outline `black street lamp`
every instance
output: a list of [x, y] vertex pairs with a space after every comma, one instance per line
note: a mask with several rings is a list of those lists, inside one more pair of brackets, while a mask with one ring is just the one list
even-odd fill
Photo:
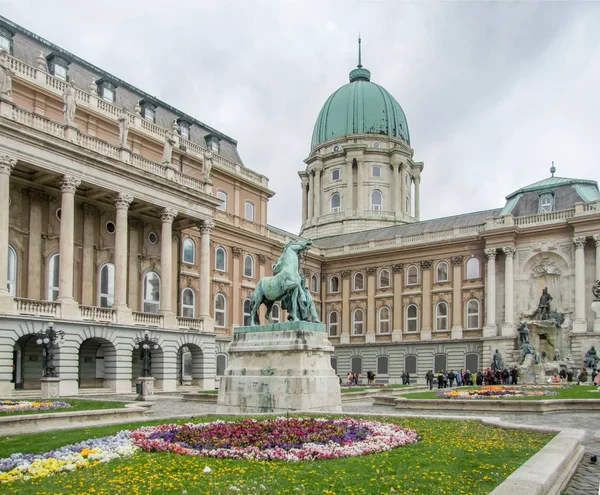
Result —
[[140, 356], [142, 360], [142, 377], [152, 377], [151, 366], [151, 350], [154, 349], [156, 350], [159, 349], [158, 341], [159, 341], [157, 337], [150, 337], [148, 329], [144, 333], [143, 337], [134, 337], [135, 344], [135, 348], [140, 348], [141, 350]]
[[54, 378], [58, 377], [58, 373], [54, 363], [54, 356], [55, 352], [64, 342], [64, 332], [61, 330], [55, 330], [53, 322], [51, 322], [45, 330], [41, 330], [37, 335], [38, 337], [36, 341], [37, 345], [43, 345], [43, 378]]

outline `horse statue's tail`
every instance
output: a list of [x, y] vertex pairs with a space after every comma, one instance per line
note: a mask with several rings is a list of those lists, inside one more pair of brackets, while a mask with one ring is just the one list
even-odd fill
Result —
[[261, 324], [260, 323], [258, 314], [260, 306], [263, 302], [262, 279], [257, 284], [254, 292], [252, 297], [251, 310], [251, 323], [257, 325]]

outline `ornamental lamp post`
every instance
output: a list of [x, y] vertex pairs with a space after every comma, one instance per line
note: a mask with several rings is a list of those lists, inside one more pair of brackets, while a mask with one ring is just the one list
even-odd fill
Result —
[[54, 361], [55, 351], [64, 344], [64, 332], [61, 330], [55, 330], [53, 322], [51, 322], [45, 330], [41, 330], [37, 335], [38, 337], [36, 341], [37, 345], [43, 345], [43, 378], [58, 378], [58, 373]]
[[156, 337], [150, 337], [150, 332], [146, 329], [142, 337], [137, 336], [134, 339], [136, 349], [140, 349], [140, 357], [142, 360], [142, 375], [137, 380], [136, 387], [136, 391], [138, 394], [137, 400], [145, 400], [146, 395], [153, 395], [153, 387], [154, 379], [152, 376], [151, 362], [152, 356], [152, 350], [159, 350], [159, 344], [158, 346], [159, 339]]

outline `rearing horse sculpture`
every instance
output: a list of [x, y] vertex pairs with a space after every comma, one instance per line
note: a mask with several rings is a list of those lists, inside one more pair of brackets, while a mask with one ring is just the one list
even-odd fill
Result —
[[262, 278], [258, 283], [253, 294], [251, 314], [251, 323], [259, 325], [258, 308], [264, 303], [267, 307], [266, 318], [271, 324], [271, 310], [274, 303], [289, 294], [289, 300], [292, 306], [287, 309], [291, 321], [299, 321], [299, 316], [298, 300], [302, 300], [304, 293], [301, 284], [301, 276], [299, 272], [299, 265], [298, 254], [311, 246], [313, 242], [309, 241], [291, 241], [287, 243], [276, 265], [273, 270], [274, 276]]

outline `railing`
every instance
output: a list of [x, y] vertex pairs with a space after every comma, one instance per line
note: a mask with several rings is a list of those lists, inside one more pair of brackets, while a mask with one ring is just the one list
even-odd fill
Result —
[[204, 320], [202, 319], [195, 318], [179, 317], [178, 315], [177, 320], [179, 328], [188, 328], [201, 331], [200, 332], [204, 331]]
[[164, 318], [162, 314], [147, 313], [139, 312], [133, 312], [134, 324], [138, 325], [160, 327], [164, 327]]
[[120, 152], [118, 148], [106, 142], [95, 137], [79, 133], [78, 136], [78, 144], [83, 147], [94, 151], [106, 156], [116, 159], [120, 159]]
[[158, 176], [162, 177], [166, 177], [166, 173], [165, 168], [161, 165], [157, 163], [143, 157], [139, 155], [132, 155], [131, 160], [131, 164], [135, 167], [146, 171]]
[[17, 305], [17, 311], [21, 314], [40, 316], [56, 317], [59, 315], [60, 303], [53, 301], [43, 301], [21, 298], [15, 298]]
[[598, 203], [592, 202], [590, 203], [584, 203], [583, 206], [583, 212], [588, 212], [597, 211], [597, 207]]
[[15, 58], [9, 57], [9, 61], [11, 70], [15, 73], [24, 76], [28, 79], [36, 80], [37, 76], [38, 69], [23, 62]]
[[568, 210], [564, 210], [520, 217], [515, 217], [515, 224], [519, 226], [524, 226], [536, 224], [541, 224], [548, 223], [571, 218], [574, 216], [575, 211], [573, 208]]
[[167, 130], [158, 126], [152, 122], [149, 121], [142, 118], [141, 121], [141, 128], [153, 134], [155, 134], [161, 138], [161, 140], [164, 140], [167, 134]]
[[116, 322], [116, 310], [112, 308], [107, 308], [92, 306], [86, 306], [80, 305], [80, 312], [82, 319], [87, 320], [106, 322]]
[[204, 184], [200, 181], [197, 180], [189, 176], [180, 173], [175, 170], [174, 177], [174, 182], [179, 184], [201, 192], [204, 190]]
[[32, 113], [17, 107], [13, 107], [13, 120], [46, 133], [51, 134], [63, 139], [65, 138], [65, 131], [64, 126], [41, 116]]

